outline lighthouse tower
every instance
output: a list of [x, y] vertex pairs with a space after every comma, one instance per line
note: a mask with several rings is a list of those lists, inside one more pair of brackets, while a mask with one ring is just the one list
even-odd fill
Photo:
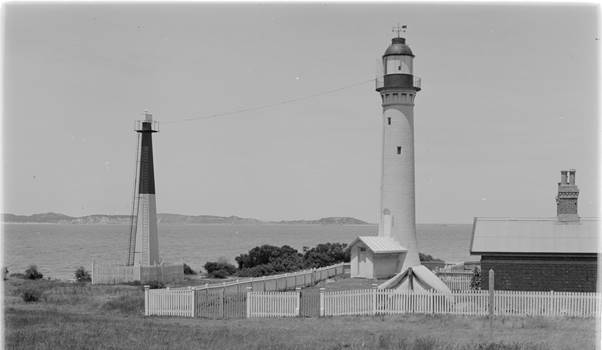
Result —
[[378, 287], [383, 288], [418, 290], [434, 289], [442, 292], [450, 292], [449, 288], [433, 273], [420, 263], [416, 234], [415, 203], [414, 120], [414, 104], [416, 95], [421, 89], [421, 79], [414, 76], [413, 67], [414, 54], [401, 34], [405, 32], [406, 25], [394, 29], [397, 33], [382, 57], [382, 66], [383, 76], [377, 79], [376, 91], [380, 93], [382, 101], [382, 145], [380, 205], [378, 236], [381, 240], [393, 240], [406, 250], [405, 254], [401, 254], [397, 266], [397, 274]]
[[416, 240], [415, 209], [414, 133], [414, 103], [417, 92], [421, 90], [420, 85], [420, 79], [413, 75], [413, 64], [414, 54], [400, 33], [402, 29], [398, 28], [398, 36], [394, 38], [382, 57], [383, 77], [377, 80], [376, 90], [380, 93], [382, 100], [382, 146], [380, 204], [380, 214], [378, 232], [378, 236], [385, 237], [391, 237], [408, 250], [401, 267], [401, 272], [408, 267], [420, 264]]
[[136, 185], [136, 192], [134, 200], [130, 240], [127, 265], [141, 265], [146, 266], [160, 264], [159, 256], [158, 237], [155, 191], [152, 138], [153, 133], [158, 132], [158, 126], [157, 122], [152, 120], [152, 115], [145, 111], [145, 119], [141, 121], [137, 121], [136, 131], [139, 135], [138, 161]]

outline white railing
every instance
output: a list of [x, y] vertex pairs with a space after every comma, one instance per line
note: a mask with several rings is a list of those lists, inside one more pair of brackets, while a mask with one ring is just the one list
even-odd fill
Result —
[[468, 315], [485, 315], [490, 314], [489, 303], [493, 304], [492, 315], [545, 316], [595, 317], [599, 313], [600, 307], [600, 293], [540, 292], [508, 291], [496, 291], [492, 294], [488, 291], [455, 291], [450, 294], [431, 292], [418, 293], [410, 292], [400, 292], [393, 290], [368, 289], [360, 290], [329, 292], [324, 293], [323, 302], [324, 316], [395, 314], [419, 313]]
[[327, 316], [361, 315], [373, 315], [375, 310], [375, 296], [374, 292], [377, 289], [367, 289], [363, 290], [334, 291], [323, 293], [323, 297], [321, 298], [322, 304], [320, 308], [322, 316]]
[[600, 295], [595, 293], [554, 292], [534, 292], [512, 291], [496, 291], [494, 297], [494, 313], [498, 315], [519, 315], [542, 316], [595, 317], [600, 309]]
[[375, 89], [378, 89], [384, 87], [384, 77], [380, 76], [382, 77], [379, 77], [375, 78]]
[[462, 291], [471, 290], [470, 284], [473, 276], [473, 272], [437, 272], [436, 274], [439, 279], [443, 282], [452, 290], [460, 290]]
[[147, 287], [145, 290], [145, 316], [154, 315], [171, 316], [194, 317], [194, 300], [195, 296], [193, 290], [184, 290], [158, 289], [149, 290]]
[[[319, 302], [321, 316], [389, 315], [398, 314], [445, 314], [478, 316], [497, 315], [560, 317], [596, 317], [600, 309], [600, 293], [573, 293], [494, 291], [455, 291], [450, 294], [431, 292], [418, 293], [409, 291], [401, 292], [394, 290], [373, 289], [338, 291], [326, 292], [321, 288]], [[247, 300], [252, 300], [247, 306], [247, 317], [282, 317], [299, 316], [300, 293], [292, 292], [285, 293], [269, 292], [249, 292]]]
[[398, 292], [394, 290], [377, 290], [377, 304], [375, 314], [405, 314], [409, 313], [432, 314], [482, 315], [487, 315], [488, 292], [476, 291], [470, 291], [454, 292], [450, 295], [436, 292], [415, 293], [410, 291], [404, 292]]
[[421, 78], [416, 76], [413, 76], [413, 86], [416, 88], [421, 89]]
[[349, 263], [341, 263], [325, 267], [269, 276], [241, 279], [229, 282], [225, 282], [220, 284], [206, 284], [202, 286], [197, 286], [191, 287], [196, 290], [213, 289], [224, 289], [228, 292], [245, 292], [249, 286], [255, 291], [276, 291], [291, 290], [300, 287], [308, 287], [327, 279], [344, 274]]
[[[503, 291], [454, 291], [449, 294], [434, 292], [425, 292], [419, 293], [408, 291], [400, 292], [395, 290], [373, 289], [334, 291], [327, 292], [321, 287], [319, 299], [312, 299], [311, 303], [319, 303], [320, 316], [388, 315], [397, 314], [446, 314], [482, 316], [486, 315], [515, 316], [572, 317], [596, 317], [600, 311], [600, 293], [542, 292]], [[205, 291], [189, 289], [171, 289], [151, 290], [145, 289], [145, 315], [230, 318], [235, 317], [291, 317], [300, 315], [301, 294], [298, 290], [294, 292], [251, 291], [224, 298], [224, 294], [204, 295]]]
[[[380, 76], [380, 77], [375, 78], [375, 89], [383, 88], [384, 86], [384, 76]], [[421, 78], [416, 76], [413, 76], [413, 87], [420, 89], [421, 89]]]
[[262, 317], [294, 317], [299, 316], [300, 298], [300, 292], [249, 292], [247, 295], [247, 318]]
[[[229, 318], [244, 317], [246, 305], [247, 291], [251, 290], [257, 292], [271, 292], [291, 290], [312, 286], [319, 282], [339, 275], [343, 275], [348, 268], [349, 263], [340, 263], [328, 267], [306, 270], [291, 273], [240, 280], [225, 283], [200, 286], [165, 289], [145, 289], [145, 315], [156, 315], [217, 318]], [[192, 295], [187, 301], [191, 304], [184, 307], [181, 295]]]
[[488, 291], [475, 291], [455, 292], [450, 295], [433, 292], [416, 293], [412, 292], [401, 292], [394, 290], [376, 289], [328, 292], [324, 293], [324, 311], [323, 316], [363, 315], [421, 313], [425, 314], [449, 314], [472, 315], [487, 315]]

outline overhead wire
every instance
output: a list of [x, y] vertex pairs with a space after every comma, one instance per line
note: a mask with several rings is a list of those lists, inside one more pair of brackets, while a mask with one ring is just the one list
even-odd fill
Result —
[[258, 106], [243, 108], [238, 110], [216, 113], [204, 116], [200, 116], [171, 121], [163, 121], [162, 124], [172, 124], [200, 120], [204, 120], [216, 118], [253, 111], [265, 109], [309, 99], [333, 93], [365, 84], [369, 82], [374, 82], [374, 77], [369, 79], [360, 81], [341, 87], [316, 93], [304, 96], [288, 99], [273, 103]]

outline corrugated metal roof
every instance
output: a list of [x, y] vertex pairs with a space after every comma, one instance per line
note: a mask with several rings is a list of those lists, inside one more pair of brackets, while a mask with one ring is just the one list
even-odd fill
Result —
[[571, 254], [598, 253], [599, 218], [582, 218], [578, 221], [566, 222], [559, 221], [555, 218], [474, 218], [472, 242], [470, 250], [472, 254], [492, 253], [496, 252], [503, 253], [564, 253]]
[[353, 245], [358, 241], [363, 242], [369, 249], [375, 253], [390, 253], [405, 252], [408, 250], [400, 245], [397, 241], [392, 238], [388, 237], [368, 236], [360, 236], [355, 239], [349, 246]]

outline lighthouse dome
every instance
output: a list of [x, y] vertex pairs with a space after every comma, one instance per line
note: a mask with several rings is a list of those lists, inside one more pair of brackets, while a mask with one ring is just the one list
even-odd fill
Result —
[[391, 45], [387, 48], [383, 56], [383, 57], [387, 56], [396, 55], [405, 55], [414, 57], [414, 56], [410, 48], [410, 47], [405, 44], [405, 38], [401, 38], [399, 37], [397, 38], [393, 38], [392, 41]]

